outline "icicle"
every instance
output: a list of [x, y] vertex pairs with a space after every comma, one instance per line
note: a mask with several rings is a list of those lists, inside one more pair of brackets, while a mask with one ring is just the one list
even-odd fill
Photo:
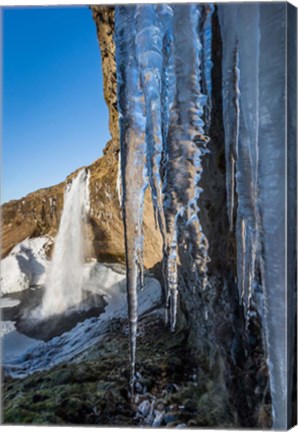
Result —
[[119, 150], [118, 159], [118, 168], [116, 186], [116, 191], [118, 196], [119, 204], [120, 208], [122, 208], [122, 184], [121, 167], [121, 153]]
[[[239, 281], [241, 285], [241, 298], [243, 302], [243, 300], [245, 296], [245, 269], [246, 245], [246, 231], [245, 222], [243, 219], [241, 222], [241, 267], [240, 265], [241, 271], [241, 279]], [[238, 264], [238, 269], [239, 267], [239, 262]]]
[[210, 127], [212, 104], [212, 80], [211, 73], [213, 64], [211, 59], [212, 39], [212, 17], [215, 9], [213, 4], [207, 4], [200, 7], [202, 11], [201, 18], [202, 23], [200, 25], [202, 29], [200, 33], [202, 41], [203, 48], [201, 57], [202, 65], [201, 69], [202, 73], [202, 92], [208, 96], [208, 100], [205, 109], [205, 122], [206, 126], [205, 129], [207, 133]]
[[261, 213], [262, 244], [264, 261], [262, 278], [264, 282], [265, 304], [265, 313], [264, 317], [273, 412], [273, 428], [278, 429], [284, 429], [288, 428], [287, 407], [287, 351], [287, 340], [286, 261], [286, 236], [285, 223], [286, 219], [285, 184], [287, 173], [285, 173], [286, 150], [285, 137], [285, 111], [283, 103], [286, 97], [285, 93], [286, 73], [284, 65], [286, 61], [285, 55], [286, 15], [286, 5], [281, 4], [275, 5], [271, 4], [266, 8], [260, 3], [260, 17], [259, 26], [261, 30], [260, 41], [259, 84], [259, 202]]
[[[177, 309], [178, 283], [178, 272], [177, 261], [179, 253], [178, 237], [182, 235], [182, 241], [194, 263], [193, 270], [198, 282], [204, 287], [206, 282], [208, 255], [208, 242], [200, 224], [198, 202], [202, 190], [199, 186], [202, 173], [201, 159], [207, 151], [206, 146], [209, 139], [205, 134], [204, 111], [208, 97], [202, 92], [201, 85], [200, 59], [202, 47], [199, 35], [199, 7], [195, 5], [181, 5], [171, 7], [167, 5], [116, 6], [115, 22], [116, 26], [116, 50], [121, 151], [122, 201], [125, 235], [127, 271], [127, 287], [129, 308], [131, 359], [131, 385], [133, 390], [135, 366], [137, 320], [137, 282], [140, 277], [142, 281], [142, 257], [143, 247], [142, 224], [143, 202], [148, 177], [154, 211], [163, 240], [164, 268], [167, 304], [169, 308], [171, 329], [175, 330]], [[210, 73], [210, 67], [206, 64], [206, 81]]]
[[239, 143], [239, 127], [240, 117], [239, 102], [240, 94], [239, 87], [240, 73], [239, 66], [238, 43], [237, 38], [234, 41], [234, 52], [231, 50], [230, 68], [224, 70], [223, 85], [224, 115], [226, 119], [225, 127], [226, 165], [227, 203], [228, 209], [228, 215], [230, 227], [230, 231], [233, 231], [234, 208], [235, 202], [235, 167]]
[[131, 380], [131, 393], [134, 389], [137, 328], [137, 293], [139, 276], [143, 263], [142, 257], [143, 253], [143, 231], [142, 227], [144, 194], [147, 186], [146, 159], [146, 121], [144, 100], [139, 78], [138, 63], [137, 65], [135, 39], [136, 35], [135, 24], [135, 7], [125, 6], [116, 7], [115, 22], [116, 20], [117, 67], [118, 89], [118, 100], [120, 116], [120, 136], [122, 183], [122, 205], [124, 222], [126, 257], [128, 309], [130, 334]]
[[167, 274], [168, 296], [167, 294], [168, 302], [167, 306], [170, 312], [169, 317], [171, 330], [173, 331], [175, 330], [176, 322], [177, 307], [178, 285], [177, 262], [177, 225], [173, 233], [173, 237], [172, 241], [169, 246], [168, 256], [167, 261]]
[[[164, 188], [165, 202], [164, 200], [167, 234], [167, 250], [171, 248], [172, 240], [175, 236], [177, 231], [186, 230], [184, 242], [192, 245], [192, 257], [196, 264], [196, 271], [205, 277], [208, 258], [206, 251], [208, 247], [208, 243], [202, 231], [198, 216], [199, 211], [198, 200], [202, 191], [198, 184], [202, 174], [201, 157], [205, 154], [208, 137], [204, 135], [203, 108], [206, 103], [206, 96], [202, 94], [200, 84], [200, 55], [201, 45], [198, 33], [199, 10], [196, 5], [178, 5], [173, 7], [174, 12], [173, 31], [173, 41], [175, 49], [175, 97], [172, 109], [170, 113], [170, 120], [167, 144], [165, 149], [166, 165]], [[177, 285], [173, 284], [170, 293], [176, 298]], [[167, 267], [175, 268], [172, 258]], [[175, 323], [175, 316], [170, 320]], [[174, 281], [179, 280], [175, 274]], [[172, 309], [175, 314], [176, 309]]]
[[227, 168], [227, 196], [230, 230], [234, 230], [235, 194], [236, 190], [238, 203], [237, 210], [236, 226], [238, 283], [239, 296], [244, 306], [247, 327], [249, 319], [249, 310], [252, 293], [252, 287], [255, 277], [256, 254], [258, 237], [256, 195], [257, 185], [255, 151], [251, 150], [257, 147], [257, 141], [248, 135], [245, 115], [241, 109], [241, 103], [255, 103], [250, 89], [246, 87], [246, 80], [252, 79], [246, 76], [240, 80], [241, 72], [240, 62], [242, 62], [239, 50], [242, 46], [242, 38], [240, 42], [238, 35], [234, 35], [233, 42], [227, 41], [228, 46], [225, 50], [224, 57], [224, 85], [225, 111], [226, 162]]
[[[239, 85], [241, 91], [239, 129], [236, 163], [236, 186], [238, 203], [236, 232], [238, 251], [238, 269], [242, 274], [239, 278], [239, 288], [243, 294], [243, 301], [248, 320], [251, 299], [256, 295], [266, 340], [266, 347], [272, 402], [273, 424], [274, 429], [287, 429], [286, 386], [286, 331], [285, 270], [286, 266], [281, 257], [285, 255], [285, 222], [284, 181], [285, 152], [284, 145], [285, 126], [284, 111], [280, 105], [284, 97], [285, 79], [284, 61], [285, 33], [284, 29], [286, 6], [281, 4], [271, 5], [218, 5], [223, 39], [223, 91], [227, 170], [231, 174], [230, 161], [232, 129], [234, 116], [231, 102], [234, 91], [229, 83], [230, 72], [233, 67], [232, 50], [237, 40], [238, 66], [242, 76]], [[233, 212], [230, 197], [228, 203], [228, 210], [230, 217]], [[245, 264], [241, 267], [243, 249], [245, 241]], [[231, 190], [231, 181], [227, 178], [227, 191]], [[243, 220], [245, 225], [245, 237], [241, 228]], [[261, 268], [261, 280], [258, 273]]]
[[[156, 13], [157, 5], [140, 5], [136, 7], [135, 17], [137, 34], [136, 37], [136, 53], [141, 80], [142, 88], [144, 93], [146, 108], [146, 134], [148, 174], [155, 217], [158, 222], [159, 227], [164, 240], [165, 240], [165, 223], [162, 198], [162, 181], [160, 173], [163, 147], [162, 124], [162, 108], [161, 97], [162, 93], [163, 45], [164, 30]], [[167, 21], [165, 12], [163, 15], [163, 21]]]

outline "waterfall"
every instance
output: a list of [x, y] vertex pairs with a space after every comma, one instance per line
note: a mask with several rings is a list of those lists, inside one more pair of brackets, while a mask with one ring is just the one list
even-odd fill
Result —
[[83, 278], [84, 248], [85, 236], [84, 229], [89, 207], [89, 175], [85, 169], [82, 169], [73, 180], [72, 182], [67, 184], [64, 197], [64, 205], [59, 228], [55, 243], [53, 257], [46, 274], [46, 288], [42, 303], [41, 312], [42, 317], [47, 317], [52, 315], [61, 313], [72, 307], [77, 305], [83, 300]]

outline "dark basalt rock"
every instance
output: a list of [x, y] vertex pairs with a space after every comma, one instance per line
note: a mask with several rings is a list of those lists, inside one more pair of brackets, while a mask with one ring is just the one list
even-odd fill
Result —
[[106, 303], [102, 296], [89, 293], [86, 292], [86, 298], [76, 307], [61, 314], [56, 314], [46, 318], [34, 318], [34, 311], [37, 311], [41, 304], [44, 293], [44, 288], [32, 288], [21, 293], [14, 294], [13, 298], [21, 300], [17, 306], [2, 309], [2, 319], [15, 322], [17, 331], [29, 337], [46, 341], [50, 340], [54, 337], [59, 336], [75, 327], [77, 323], [81, 322], [89, 318], [97, 316], [104, 312]]

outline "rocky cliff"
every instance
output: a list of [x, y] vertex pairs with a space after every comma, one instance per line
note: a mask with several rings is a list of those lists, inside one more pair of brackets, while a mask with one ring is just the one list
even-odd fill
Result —
[[[108, 150], [106, 154], [88, 167], [90, 171], [90, 200], [91, 208], [89, 222], [89, 232], [93, 247], [89, 254], [103, 262], [125, 262], [124, 252], [123, 229], [118, 194], [116, 187], [117, 179], [118, 163], [114, 153]], [[2, 247], [2, 258], [6, 256], [14, 246], [28, 237], [47, 235], [55, 236], [59, 223], [62, 211], [65, 186], [75, 175], [77, 171], [68, 176], [65, 181], [55, 186], [38, 190], [19, 200], [10, 201], [2, 206], [2, 225], [1, 229]], [[147, 210], [145, 216], [145, 230], [146, 236], [145, 247], [146, 251], [145, 258], [145, 264], [147, 268], [153, 267], [160, 259], [159, 250], [155, 245], [160, 243], [159, 233], [154, 229], [154, 220], [149, 201], [147, 201]]]

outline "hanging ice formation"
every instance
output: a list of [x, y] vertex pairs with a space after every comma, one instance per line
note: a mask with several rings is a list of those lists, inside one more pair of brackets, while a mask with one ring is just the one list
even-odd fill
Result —
[[[222, 32], [223, 48], [223, 105], [226, 150], [227, 208], [231, 231], [236, 218], [237, 264], [239, 295], [245, 310], [247, 322], [250, 318], [251, 300], [255, 303], [262, 320], [266, 346], [273, 410], [273, 426], [277, 429], [287, 428], [286, 339], [286, 264], [281, 257], [285, 257], [285, 156], [285, 90], [286, 86], [285, 67], [285, 40], [286, 4], [256, 4], [227, 4], [218, 6]], [[237, 194], [237, 209], [235, 203]]]
[[137, 300], [138, 280], [142, 286], [143, 250], [143, 239], [142, 224], [144, 195], [146, 188], [150, 186], [155, 218], [163, 239], [163, 265], [166, 288], [166, 299], [171, 329], [175, 330], [177, 309], [179, 247], [188, 250], [196, 283], [193, 288], [205, 288], [207, 281], [208, 243], [200, 222], [198, 202], [202, 190], [199, 185], [202, 174], [202, 158], [207, 151], [208, 136], [207, 132], [211, 107], [211, 15], [214, 7], [207, 5], [157, 5], [116, 6], [115, 17], [115, 30], [118, 95], [120, 122], [122, 195], [122, 207], [124, 220], [127, 270], [127, 288], [129, 309], [132, 387], [135, 370], [137, 323]]
[[[163, 265], [166, 288], [166, 298], [171, 328], [175, 329], [177, 308], [179, 252], [188, 252], [196, 287], [204, 288], [207, 282], [208, 242], [200, 221], [199, 197], [201, 193], [202, 159], [207, 150], [212, 105], [211, 48], [213, 6], [193, 4], [116, 6], [115, 31], [121, 151], [122, 205], [125, 229], [130, 331], [132, 386], [135, 369], [137, 322], [137, 299], [138, 279], [142, 283], [142, 265], [143, 242], [142, 224], [144, 195], [146, 188], [150, 186], [155, 218], [163, 239]], [[223, 51], [222, 67], [223, 115], [225, 139], [227, 210], [231, 234], [235, 233], [237, 246], [237, 279], [240, 300], [244, 308], [248, 328], [252, 305], [257, 308], [262, 321], [272, 397], [274, 427], [280, 429], [287, 426], [287, 389], [286, 318], [287, 314], [285, 262], [280, 258], [286, 256], [285, 233], [285, 137], [285, 44], [286, 3], [230, 4], [218, 4]]]

